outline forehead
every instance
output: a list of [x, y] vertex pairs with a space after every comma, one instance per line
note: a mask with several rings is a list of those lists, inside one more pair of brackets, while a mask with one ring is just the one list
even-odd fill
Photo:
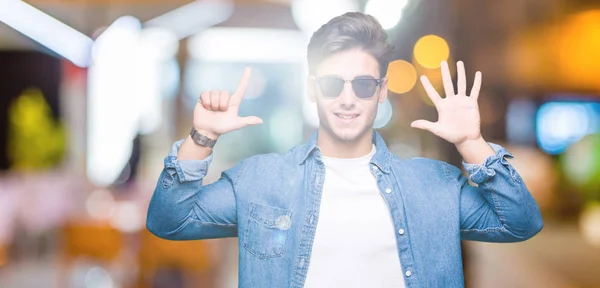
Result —
[[345, 79], [352, 79], [358, 76], [370, 75], [375, 78], [379, 78], [379, 65], [376, 59], [372, 55], [357, 49], [353, 49], [336, 53], [323, 60], [317, 67], [315, 76], [335, 75], [343, 77]]

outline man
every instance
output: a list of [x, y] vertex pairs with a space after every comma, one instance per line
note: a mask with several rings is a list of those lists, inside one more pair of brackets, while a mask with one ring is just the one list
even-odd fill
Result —
[[470, 178], [478, 187], [471, 186], [458, 168], [443, 162], [424, 158], [402, 159], [390, 153], [381, 137], [373, 128], [377, 106], [387, 98], [387, 80], [385, 76], [391, 51], [385, 32], [373, 17], [359, 13], [348, 13], [333, 19], [314, 33], [308, 47], [309, 78], [308, 89], [310, 100], [317, 103], [320, 127], [310, 140], [282, 155], [274, 154], [252, 156], [224, 172], [219, 180], [209, 185], [201, 186], [211, 159], [211, 147], [220, 135], [250, 125], [262, 123], [258, 117], [238, 117], [238, 109], [250, 77], [250, 70], [246, 68], [236, 93], [214, 91], [203, 93], [195, 107], [192, 134], [183, 141], [176, 142], [167, 158], [148, 210], [147, 228], [161, 238], [176, 240], [239, 237], [239, 285], [243, 287], [464, 287], [460, 240], [499, 242], [514, 242], [526, 240], [542, 230], [542, 221], [538, 207], [519, 175], [507, 161], [512, 155], [500, 146], [485, 142], [480, 133], [480, 119], [477, 101], [482, 75], [477, 71], [471, 94], [467, 96], [464, 64], [457, 63], [458, 90], [455, 94], [447, 63], [441, 63], [446, 97], [441, 98], [425, 76], [421, 81], [440, 114], [436, 123], [423, 120], [412, 122], [411, 127], [425, 129], [456, 145]]

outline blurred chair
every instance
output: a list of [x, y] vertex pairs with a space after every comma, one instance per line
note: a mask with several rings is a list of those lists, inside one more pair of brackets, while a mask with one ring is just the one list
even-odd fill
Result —
[[125, 242], [124, 237], [122, 233], [105, 222], [71, 222], [66, 224], [61, 230], [62, 246], [60, 257], [61, 264], [60, 279], [60, 285], [57, 287], [69, 287], [69, 279], [75, 260], [82, 259], [90, 260], [109, 267], [117, 261], [119, 261], [120, 254], [123, 250]]
[[[171, 241], [162, 239], [155, 236], [145, 228], [141, 236], [141, 244], [139, 256], [139, 267], [140, 269], [138, 287], [143, 288], [150, 287], [154, 288], [167, 287], [176, 287], [175, 283], [182, 281], [181, 287], [214, 287], [216, 276], [215, 269], [216, 265], [212, 265], [210, 260], [211, 256], [209, 244], [204, 241]], [[172, 279], [168, 281], [164, 281], [161, 277], [173, 277], [182, 279]], [[166, 282], [170, 283], [165, 286], [161, 284]]]
[[121, 232], [111, 226], [107, 223], [77, 223], [79, 224], [69, 223], [63, 229], [63, 240], [64, 248], [63, 255], [68, 258], [87, 257], [98, 260], [110, 262], [117, 257], [124, 243], [124, 238]]

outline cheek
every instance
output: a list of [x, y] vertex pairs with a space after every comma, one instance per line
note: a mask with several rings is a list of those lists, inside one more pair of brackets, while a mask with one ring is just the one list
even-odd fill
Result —
[[317, 113], [319, 118], [321, 122], [325, 122], [326, 123], [330, 122], [330, 115], [331, 115], [329, 106], [325, 103], [318, 99], [316, 102], [317, 109]]
[[318, 97], [316, 101], [317, 108], [320, 114], [329, 114], [330, 110], [331, 112], [334, 105], [333, 101], [328, 101], [319, 97]]
[[367, 118], [371, 121], [373, 121], [376, 117], [378, 109], [379, 102], [377, 100], [372, 102], [374, 102], [375, 103], [370, 103], [368, 110], [368, 116]]

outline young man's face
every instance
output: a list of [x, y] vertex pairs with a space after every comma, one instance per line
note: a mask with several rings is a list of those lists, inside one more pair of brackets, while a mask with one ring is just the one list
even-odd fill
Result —
[[[379, 65], [376, 59], [368, 53], [355, 49], [337, 53], [327, 58], [318, 65], [314, 76], [316, 79], [309, 79], [309, 85], [308, 90], [311, 101], [316, 102], [320, 121], [320, 129], [329, 134], [332, 139], [347, 142], [355, 141], [369, 132], [372, 127], [377, 114], [378, 103], [384, 102], [387, 96], [387, 79], [383, 79], [379, 84], [372, 79], [380, 79]], [[357, 79], [365, 79], [365, 81], [359, 81], [354, 85], [357, 90], [353, 89], [353, 85], [349, 82], [344, 83], [342, 92], [337, 93], [340, 81], [335, 79], [336, 77], [348, 80]], [[374, 90], [372, 85], [376, 86]]]

